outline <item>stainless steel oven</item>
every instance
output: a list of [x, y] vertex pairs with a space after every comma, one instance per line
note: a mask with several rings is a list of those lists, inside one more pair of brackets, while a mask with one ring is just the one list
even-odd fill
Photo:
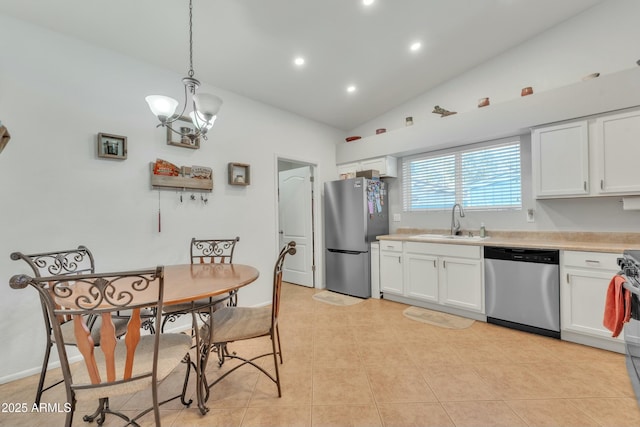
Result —
[[629, 377], [635, 392], [638, 405], [640, 405], [640, 250], [625, 250], [622, 258], [618, 258], [618, 263], [621, 268], [621, 274], [625, 279], [624, 288], [631, 293], [631, 318], [628, 322], [624, 324], [624, 335], [626, 351], [626, 364]]

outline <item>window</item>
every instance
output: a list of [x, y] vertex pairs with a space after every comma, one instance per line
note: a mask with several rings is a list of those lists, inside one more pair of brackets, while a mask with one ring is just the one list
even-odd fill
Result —
[[444, 154], [423, 154], [404, 158], [402, 162], [402, 175], [403, 211], [411, 211], [449, 209], [456, 203], [461, 203], [465, 209], [521, 209], [521, 180], [520, 141], [497, 145], [486, 146]]

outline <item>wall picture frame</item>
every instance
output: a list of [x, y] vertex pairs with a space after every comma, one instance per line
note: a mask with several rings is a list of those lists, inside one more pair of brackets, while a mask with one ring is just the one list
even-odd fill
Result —
[[189, 117], [185, 116], [180, 116], [171, 126], [182, 134], [180, 134], [173, 131], [167, 127], [167, 145], [193, 149], [199, 149], [201, 137], [199, 136], [195, 136], [195, 127]]
[[127, 158], [127, 137], [123, 136], [106, 133], [98, 133], [97, 138], [97, 147], [98, 157], [105, 158], [123, 160]]
[[228, 184], [231, 185], [246, 186], [250, 185], [251, 181], [250, 172], [250, 165], [245, 163], [238, 163], [232, 162], [228, 164]]

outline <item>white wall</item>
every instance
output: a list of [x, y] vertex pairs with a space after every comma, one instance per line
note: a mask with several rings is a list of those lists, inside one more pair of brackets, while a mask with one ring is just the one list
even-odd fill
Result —
[[[98, 271], [146, 268], [160, 264], [187, 263], [190, 237], [241, 237], [235, 261], [256, 266], [262, 277], [239, 293], [242, 305], [264, 304], [270, 300], [271, 273], [277, 253], [275, 155], [316, 162], [320, 182], [335, 178], [335, 141], [341, 140], [343, 132], [213, 87], [200, 88], [221, 96], [225, 100], [216, 124], [198, 151], [166, 145], [165, 129], [155, 129], [156, 121], [143, 99], [148, 94], [162, 93], [181, 99], [181, 77], [109, 51], [93, 47], [0, 14], [0, 118], [13, 137], [0, 156], [0, 340], [3, 344], [0, 382], [37, 371], [42, 360], [44, 336], [40, 309], [34, 289], [15, 291], [7, 285], [12, 274], [29, 272], [25, 265], [8, 259], [11, 251], [34, 252], [71, 248], [84, 243], [94, 252]], [[149, 163], [160, 157], [180, 166], [202, 165], [214, 168], [214, 189], [207, 203], [188, 201], [189, 191], [181, 204], [175, 191], [161, 191], [162, 232], [158, 232], [158, 191], [150, 189]], [[124, 161], [99, 159], [96, 155], [96, 135], [99, 131], [128, 136], [128, 158]], [[239, 162], [251, 164], [251, 185], [243, 188], [226, 184], [227, 162]]]
[[[489, 97], [492, 105], [519, 97], [522, 87], [532, 86], [535, 94], [581, 81], [582, 77], [595, 72], [606, 74], [637, 67], [636, 62], [640, 57], [637, 42], [640, 38], [640, 27], [637, 23], [637, 18], [640, 14], [640, 3], [636, 0], [608, 0], [565, 22], [480, 65], [360, 126], [350, 130], [348, 135], [374, 136], [376, 128], [396, 129], [405, 126], [405, 116], [413, 116], [414, 123], [441, 121], [440, 115], [431, 113], [435, 105], [460, 113], [476, 109], [479, 98]], [[464, 55], [464, 51], [451, 53]], [[510, 29], [505, 27], [505, 37]]]
[[[637, 24], [637, 18], [640, 14], [640, 2], [633, 0], [609, 0], [485, 63], [392, 110], [385, 114], [350, 131], [349, 135], [372, 136], [377, 128], [397, 129], [404, 126], [405, 116], [413, 116], [414, 122], [426, 125], [444, 120], [431, 112], [435, 104], [460, 113], [477, 109], [478, 98], [489, 97], [492, 105], [519, 97], [522, 87], [533, 86], [534, 94], [578, 82], [584, 76], [594, 72], [606, 74], [637, 67], [636, 62], [640, 57], [637, 42], [640, 38], [640, 28]], [[523, 211], [471, 212], [462, 221], [463, 228], [478, 230], [481, 221], [488, 229], [593, 231], [627, 231], [640, 232], [640, 211], [623, 211], [619, 198], [536, 201], [531, 198], [530, 145], [527, 135], [523, 145]], [[400, 196], [400, 178], [390, 181], [390, 214], [400, 213], [403, 221], [390, 223], [392, 232], [400, 227], [445, 228], [450, 227], [450, 212], [435, 212], [427, 214], [403, 214]], [[526, 208], [536, 209], [536, 223], [526, 223]]]

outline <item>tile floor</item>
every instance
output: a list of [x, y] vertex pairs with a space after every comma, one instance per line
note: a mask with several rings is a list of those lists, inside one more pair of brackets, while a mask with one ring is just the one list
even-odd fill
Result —
[[[402, 315], [404, 305], [382, 300], [367, 300], [350, 307], [333, 306], [311, 299], [315, 290], [287, 284], [283, 291], [281, 326], [284, 361], [282, 368], [283, 397], [278, 399], [275, 385], [251, 367], [243, 367], [214, 387], [208, 404], [211, 410], [203, 417], [195, 407], [184, 408], [178, 401], [162, 406], [162, 425], [167, 426], [521, 426], [640, 426], [640, 412], [627, 376], [623, 355], [511, 330], [477, 321], [465, 330], [449, 330], [412, 321]], [[62, 426], [65, 414], [0, 414], [0, 426]], [[32, 402], [37, 380], [34, 376], [0, 386], [0, 402]], [[112, 400], [111, 406], [132, 414], [149, 405], [149, 393], [142, 393]], [[180, 367], [161, 385], [161, 394], [167, 394], [181, 385], [184, 368]], [[268, 339], [253, 343], [235, 344], [232, 349], [240, 353], [256, 352], [269, 345]], [[44, 394], [46, 402], [62, 403], [66, 400], [61, 386]], [[82, 414], [90, 412], [91, 405], [80, 406], [74, 425], [83, 426]], [[213, 362], [208, 369], [210, 380], [220, 374], [220, 369]], [[120, 419], [109, 417], [104, 426], [121, 425]], [[143, 425], [153, 425], [153, 416], [147, 415], [141, 421]]]

